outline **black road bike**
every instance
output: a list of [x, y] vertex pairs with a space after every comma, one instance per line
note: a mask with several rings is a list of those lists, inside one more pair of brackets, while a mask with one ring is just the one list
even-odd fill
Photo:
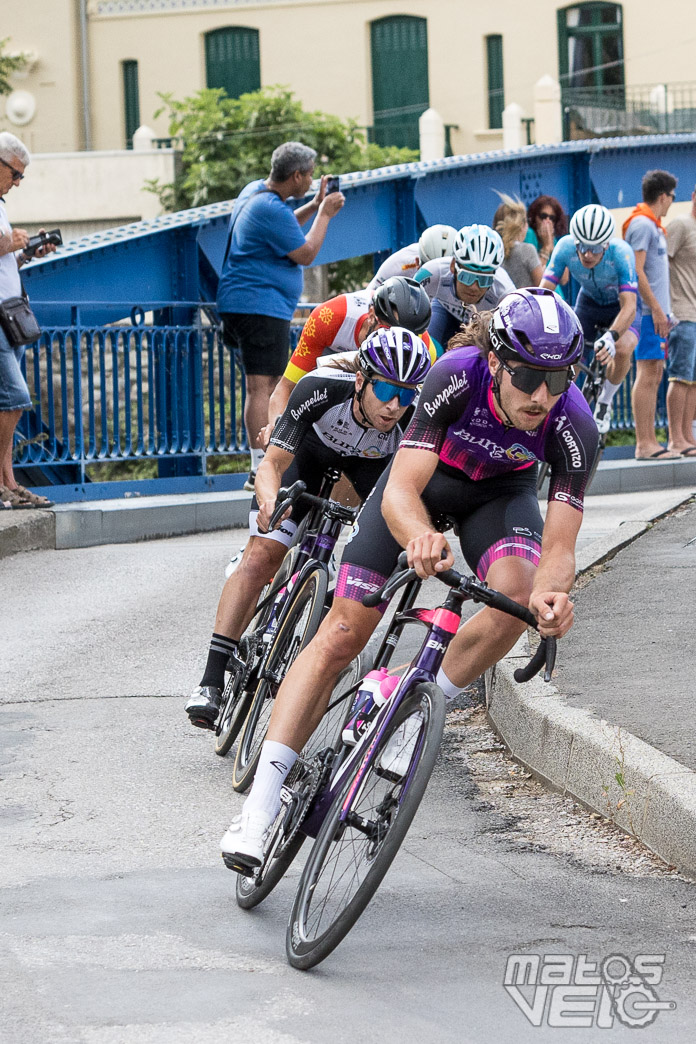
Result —
[[312, 507], [298, 531], [298, 536], [268, 588], [262, 595], [252, 624], [240, 641], [238, 655], [230, 658], [231, 675], [226, 686], [216, 732], [216, 752], [225, 756], [239, 736], [232, 776], [234, 790], [245, 792], [252, 782], [269, 722], [275, 696], [281, 681], [298, 654], [314, 636], [332, 601], [332, 555], [343, 526], [354, 524], [358, 509], [344, 506], [330, 499], [329, 494], [339, 475], [338, 470], [327, 469], [318, 497], [307, 493], [305, 484], [299, 480], [289, 488], [280, 490], [271, 523], [272, 528], [294, 504], [304, 499]]

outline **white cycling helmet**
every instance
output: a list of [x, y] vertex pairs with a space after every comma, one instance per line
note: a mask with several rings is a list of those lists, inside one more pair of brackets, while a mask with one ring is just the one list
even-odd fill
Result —
[[424, 231], [418, 242], [418, 247], [421, 264], [425, 264], [427, 261], [447, 256], [451, 256], [454, 242], [457, 232], [453, 226], [445, 224], [435, 224]]
[[503, 242], [499, 234], [487, 225], [474, 224], [460, 229], [455, 236], [452, 251], [455, 260], [458, 265], [469, 270], [484, 273], [492, 273], [501, 265], [504, 259], [504, 247]]
[[590, 204], [583, 207], [574, 213], [570, 221], [569, 232], [578, 245], [586, 247], [603, 246], [615, 235], [615, 222], [613, 216], [606, 207], [598, 204]]

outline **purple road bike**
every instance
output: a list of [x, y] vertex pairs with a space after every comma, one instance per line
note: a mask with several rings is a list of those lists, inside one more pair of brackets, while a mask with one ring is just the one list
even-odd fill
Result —
[[[421, 648], [364, 736], [353, 746], [343, 744], [339, 727], [333, 745], [319, 751], [313, 736], [311, 757], [303, 751], [282, 794], [283, 807], [271, 829], [263, 864], [251, 877], [238, 877], [237, 901], [247, 909], [264, 899], [288, 868], [306, 837], [315, 839], [301, 875], [287, 930], [286, 947], [289, 964], [304, 971], [316, 965], [335, 949], [363, 912], [393, 861], [420, 804], [439, 751], [445, 720], [445, 699], [434, 681], [447, 649], [460, 624], [464, 601], [481, 602], [518, 618], [536, 629], [536, 617], [527, 609], [476, 579], [448, 569], [436, 578], [450, 588], [444, 604], [434, 609], [413, 608], [422, 581], [407, 566], [403, 552], [395, 571], [377, 593], [366, 596], [364, 604], [373, 607], [405, 588], [375, 658], [374, 667], [388, 667], [404, 626], [415, 622], [427, 628]], [[555, 639], [542, 640], [529, 664], [515, 673], [516, 681], [526, 681], [543, 668], [548, 682], [555, 662]], [[344, 677], [341, 690], [331, 703], [326, 715], [336, 714], [336, 708], [342, 705], [341, 723], [351, 718], [351, 698], [362, 683], [347, 684]]]

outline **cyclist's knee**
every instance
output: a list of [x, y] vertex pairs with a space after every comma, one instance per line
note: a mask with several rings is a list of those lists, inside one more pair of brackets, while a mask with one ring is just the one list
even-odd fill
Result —
[[286, 547], [278, 541], [252, 537], [248, 542], [237, 570], [231, 575], [230, 579], [237, 575], [244, 576], [249, 582], [258, 584], [261, 589], [274, 576], [287, 551]]
[[379, 621], [379, 615], [373, 610], [368, 610], [357, 603], [342, 599], [338, 599], [319, 629], [316, 639], [318, 653], [333, 663], [340, 664], [341, 668], [350, 662], [364, 647]]

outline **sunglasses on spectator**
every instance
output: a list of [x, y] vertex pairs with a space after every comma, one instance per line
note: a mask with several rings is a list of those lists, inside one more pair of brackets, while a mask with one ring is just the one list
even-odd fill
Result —
[[511, 367], [502, 360], [500, 360], [502, 368], [510, 374], [512, 386], [528, 395], [533, 394], [544, 381], [551, 395], [556, 396], [568, 390], [574, 379], [574, 370], [572, 366], [554, 370], [546, 370], [525, 366]]
[[598, 245], [585, 245], [576, 240], [574, 240], [575, 246], [578, 253], [585, 254], [589, 253], [595, 255], [603, 254], [606, 248], [606, 244], [597, 246]]
[[12, 180], [15, 182], [19, 182], [24, 179], [24, 174], [21, 173], [14, 168], [8, 163], [4, 159], [0, 158], [0, 163], [12, 172]]
[[476, 283], [482, 288], [488, 288], [492, 286], [495, 278], [495, 273], [482, 273], [469, 270], [460, 267], [455, 263], [457, 281], [463, 285], [470, 286]]
[[547, 219], [552, 221], [555, 223], [556, 218], [554, 214], [546, 212], [538, 214], [541, 220], [545, 220]]
[[370, 383], [377, 398], [383, 403], [388, 403], [397, 396], [401, 407], [405, 407], [411, 404], [414, 400], [417, 394], [418, 389], [400, 386], [381, 380], [371, 380]]

